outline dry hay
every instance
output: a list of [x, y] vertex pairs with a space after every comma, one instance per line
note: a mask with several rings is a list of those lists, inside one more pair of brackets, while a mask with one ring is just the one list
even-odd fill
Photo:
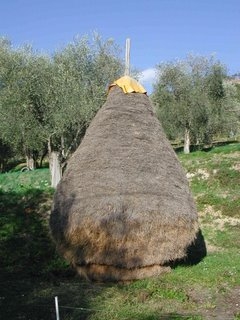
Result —
[[[225, 216], [222, 214], [221, 210], [215, 210], [213, 206], [210, 205], [206, 205], [208, 206], [205, 206], [204, 210], [200, 212], [199, 213], [200, 220], [204, 220], [208, 215], [212, 218], [211, 223], [209, 223], [209, 225], [214, 227], [215, 230], [224, 230], [226, 225], [235, 226], [239, 226], [240, 224], [240, 219], [238, 218], [233, 217]], [[203, 223], [206, 225], [207, 225], [207, 223]]]
[[198, 180], [207, 180], [210, 176], [209, 172], [207, 170], [200, 168], [195, 172], [191, 172], [193, 173], [187, 172], [186, 176], [190, 182], [193, 178], [197, 177]]
[[230, 168], [237, 171], [240, 171], [240, 163], [237, 163], [235, 164]]
[[89, 127], [81, 144], [70, 160], [67, 168], [54, 196], [54, 204], [51, 216], [50, 223], [52, 234], [58, 249], [77, 269], [79, 273], [92, 280], [127, 280], [143, 278], [156, 275], [169, 270], [168, 263], [184, 258], [187, 254], [187, 249], [195, 240], [199, 228], [196, 209], [185, 174], [170, 144], [165, 136], [148, 97], [144, 94], [137, 93], [125, 94], [117, 87], [113, 87], [110, 92], [106, 102], [99, 111]]

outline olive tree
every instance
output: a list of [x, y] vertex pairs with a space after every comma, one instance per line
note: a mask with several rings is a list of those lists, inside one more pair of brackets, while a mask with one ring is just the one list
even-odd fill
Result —
[[112, 81], [122, 73], [123, 65], [118, 54], [118, 49], [112, 40], [103, 41], [98, 35], [95, 35], [93, 41], [89, 41], [88, 37], [79, 38], [65, 47], [64, 49], [55, 53], [53, 57], [52, 66], [52, 82], [49, 87], [49, 92], [47, 100], [47, 110], [45, 113], [45, 127], [48, 133], [48, 147], [49, 151], [50, 167], [52, 175], [52, 185], [56, 186], [61, 176], [63, 168], [66, 164], [69, 157], [79, 144], [84, 134], [87, 127], [98, 110], [102, 105], [106, 97], [107, 87]]
[[158, 73], [158, 77], [154, 87], [152, 98], [157, 107], [157, 111], [162, 122], [166, 132], [171, 139], [180, 136], [184, 138], [184, 153], [190, 153], [190, 143], [209, 143], [213, 140], [213, 135], [218, 131], [222, 124], [224, 108], [223, 104], [225, 95], [223, 84], [223, 80], [226, 75], [225, 69], [223, 65], [212, 57], [208, 58], [206, 57], [189, 55], [185, 60], [163, 63], [157, 66]]
[[0, 139], [11, 146], [16, 153], [25, 155], [29, 167], [34, 168], [34, 156], [48, 146], [51, 173], [52, 177], [52, 185], [55, 186], [60, 178], [62, 170], [66, 164], [69, 157], [79, 144], [88, 126], [96, 112], [102, 105], [106, 97], [108, 85], [123, 73], [123, 64], [119, 56], [120, 51], [112, 39], [104, 40], [98, 35], [94, 34], [92, 39], [88, 36], [76, 39], [65, 47], [54, 53], [51, 57], [41, 55], [28, 46], [24, 46], [16, 49], [12, 47], [10, 41], [3, 38], [0, 42], [0, 114], [2, 121], [0, 132]]
[[26, 46], [16, 49], [12, 48], [10, 42], [2, 41], [0, 45], [0, 113], [2, 121], [0, 131], [1, 139], [10, 145], [16, 153], [25, 155], [28, 165], [32, 170], [35, 166], [34, 155], [43, 147], [44, 141], [43, 110], [42, 109], [44, 97], [44, 88], [46, 88], [45, 80], [45, 70], [48, 65], [48, 59], [37, 55], [31, 48]]

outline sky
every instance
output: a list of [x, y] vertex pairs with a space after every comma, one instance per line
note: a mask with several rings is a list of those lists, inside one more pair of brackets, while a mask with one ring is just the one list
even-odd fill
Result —
[[11, 40], [13, 46], [20, 46], [24, 44], [31, 44], [33, 48], [41, 52], [50, 54], [68, 44], [77, 36], [91, 35], [95, 30], [105, 39], [111, 38], [120, 46], [124, 59], [125, 42], [127, 38], [131, 39], [130, 61], [132, 66], [143, 72], [140, 81], [151, 92], [155, 74], [155, 68], [159, 63], [181, 59], [185, 59], [188, 54], [209, 56], [214, 55], [216, 59], [226, 65], [229, 74], [240, 73], [240, 0], [127, 0], [121, 1], [111, 0], [0, 0], [0, 36], [4, 36]]

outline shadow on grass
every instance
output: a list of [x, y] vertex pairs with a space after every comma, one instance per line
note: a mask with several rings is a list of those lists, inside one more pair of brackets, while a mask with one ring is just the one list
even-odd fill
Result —
[[[45, 191], [37, 189], [27, 189], [20, 192], [4, 192], [0, 191], [0, 315], [1, 319], [29, 319], [33, 320], [46, 319], [56, 319], [54, 300], [55, 295], [59, 297], [59, 301], [61, 314], [61, 320], [66, 319], [76, 319], [74, 314], [77, 313], [77, 319], [87, 319], [92, 312], [89, 308], [89, 298], [95, 294], [95, 289], [88, 287], [91, 285], [82, 281], [75, 277], [75, 274], [67, 264], [56, 254], [54, 245], [49, 234], [48, 221], [51, 206], [52, 190]], [[70, 309], [72, 307], [80, 305], [84, 310]], [[66, 305], [69, 308], [61, 308]]]
[[[94, 298], [115, 284], [93, 284], [80, 279], [75, 274], [71, 269], [55, 252], [55, 246], [52, 242], [49, 232], [48, 222], [52, 199], [52, 191], [30, 188], [32, 189], [24, 189], [18, 192], [9, 191], [5, 192], [0, 191], [0, 315], [1, 319], [56, 320], [56, 315], [55, 310], [54, 297], [58, 296], [59, 302], [60, 320], [79, 320], [94, 319], [98, 314], [98, 310], [94, 310], [93, 304]], [[195, 317], [172, 314], [163, 315], [149, 311], [149, 314], [142, 315], [136, 315], [135, 320], [176, 319], [200, 319]], [[106, 318], [111, 319], [112, 314], [102, 310]]]
[[0, 242], [1, 258], [0, 267], [4, 274], [15, 274], [20, 273], [26, 275], [41, 275], [43, 271], [49, 264], [54, 254], [54, 250], [48, 233], [47, 222], [50, 205], [47, 201], [51, 194], [38, 189], [28, 189], [18, 193], [12, 192], [0, 192], [0, 210], [1, 214], [0, 219]]

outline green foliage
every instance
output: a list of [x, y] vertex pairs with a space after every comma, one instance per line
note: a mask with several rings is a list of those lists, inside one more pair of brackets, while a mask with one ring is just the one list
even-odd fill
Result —
[[231, 113], [226, 114], [233, 100], [233, 95], [224, 84], [224, 80], [226, 77], [226, 72], [223, 65], [211, 58], [189, 55], [184, 61], [180, 61], [158, 64], [158, 79], [155, 85], [152, 97], [157, 109], [159, 117], [167, 134], [170, 139], [183, 138], [188, 130], [190, 134], [190, 140], [192, 144], [211, 144], [215, 134], [222, 134], [229, 135], [231, 131], [233, 133], [237, 130], [229, 128], [235, 114]]
[[55, 140], [55, 144], [64, 136], [64, 144], [62, 147], [65, 151], [74, 146], [72, 144], [73, 139], [81, 138], [86, 128], [99, 108], [101, 107], [106, 97], [106, 89], [108, 84], [121, 74], [122, 66], [120, 60], [117, 56], [117, 49], [112, 40], [104, 41], [96, 34], [92, 43], [90, 43], [87, 37], [76, 39], [59, 52], [56, 52], [53, 58], [53, 67], [54, 81], [49, 96], [49, 107], [47, 113], [50, 136], [54, 135]]
[[27, 149], [35, 150], [41, 148], [44, 143], [44, 132], [42, 114], [42, 109], [44, 92], [43, 91], [46, 84], [44, 73], [49, 62], [47, 58], [39, 56], [29, 47], [23, 47], [14, 51], [11, 47], [0, 49], [0, 67], [2, 71], [0, 74], [0, 82], [2, 85], [0, 92], [0, 113], [3, 120], [0, 132], [2, 139], [15, 149], [15, 152], [25, 153]]
[[103, 40], [99, 35], [94, 34], [93, 41], [88, 37], [77, 38], [63, 49], [56, 52], [51, 57], [37, 53], [30, 46], [24, 46], [17, 49], [12, 48], [11, 43], [5, 39], [0, 40], [0, 116], [3, 121], [0, 130], [0, 138], [14, 149], [15, 153], [29, 157], [41, 152], [47, 145], [60, 153], [65, 160], [78, 144], [91, 120], [106, 98], [107, 85], [122, 74], [123, 65], [119, 57], [119, 50], [112, 40]]

